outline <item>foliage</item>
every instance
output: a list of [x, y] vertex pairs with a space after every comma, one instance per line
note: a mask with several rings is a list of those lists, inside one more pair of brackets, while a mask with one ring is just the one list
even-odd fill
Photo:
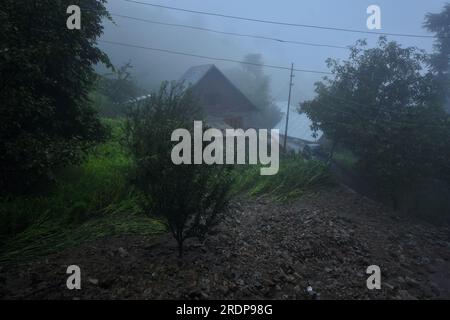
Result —
[[281, 118], [280, 112], [274, 103], [270, 94], [270, 77], [264, 73], [262, 67], [258, 66], [263, 63], [261, 55], [257, 54], [249, 54], [244, 57], [244, 61], [247, 64], [242, 64], [240, 68], [233, 69], [226, 73], [230, 79], [249, 99], [260, 111], [259, 119], [254, 119], [258, 127], [271, 129]]
[[99, 104], [99, 110], [100, 115], [108, 117], [123, 117], [126, 113], [126, 103], [139, 95], [141, 91], [133, 81], [130, 71], [133, 68], [130, 61], [122, 66], [113, 70], [113, 73], [102, 76], [99, 76], [97, 84], [97, 90], [96, 97]]
[[440, 83], [443, 98], [447, 105], [447, 111], [450, 112], [450, 33], [450, 3], [447, 3], [441, 12], [436, 14], [427, 14], [425, 20], [424, 26], [428, 31], [436, 33], [436, 40], [434, 45], [435, 53], [432, 54], [429, 60], [429, 63], [434, 73], [436, 74], [439, 85]]
[[427, 59], [426, 55], [414, 48], [403, 48], [395, 42], [388, 42], [383, 36], [379, 41], [378, 47], [364, 50], [365, 41], [361, 41], [351, 49], [349, 60], [340, 63], [329, 58], [328, 63], [335, 77], [316, 84], [317, 98], [302, 104], [301, 108], [313, 120], [313, 129], [321, 129], [332, 140], [351, 150], [358, 160], [359, 165], [369, 177], [374, 178], [383, 194], [391, 196], [395, 208], [398, 195], [425, 177], [440, 177], [448, 164], [450, 145], [450, 119], [440, 104], [439, 94], [433, 75], [421, 69]]
[[340, 148], [334, 152], [333, 159], [335, 162], [343, 167], [348, 170], [353, 170], [357, 164], [357, 159], [351, 151], [343, 148]]
[[[16, 0], [4, 0], [0, 9], [0, 23], [2, 27], [0, 33], [0, 102], [2, 121], [0, 128], [0, 191], [21, 191], [28, 188], [42, 177], [52, 177], [56, 168], [79, 161], [83, 154], [92, 144], [103, 140], [107, 133], [97, 117], [88, 98], [88, 93], [95, 78], [93, 65], [101, 62], [110, 65], [107, 56], [95, 46], [95, 41], [102, 33], [102, 18], [109, 17], [102, 0], [46, 0], [38, 1]], [[82, 30], [67, 30], [66, 25], [66, 9], [73, 3], [92, 10], [83, 10]]]
[[246, 194], [250, 196], [268, 196], [278, 200], [285, 200], [297, 198], [307, 193], [334, 184], [329, 170], [322, 162], [310, 160], [306, 160], [300, 157], [295, 155], [291, 156], [287, 156], [281, 160], [278, 174], [274, 176], [260, 176], [260, 166], [247, 166], [236, 170], [235, 175], [236, 177], [233, 186], [233, 194]]
[[56, 185], [38, 195], [2, 196], [0, 200], [0, 264], [28, 260], [69, 247], [78, 245], [82, 242], [103, 236], [119, 234], [143, 234], [147, 235], [164, 232], [164, 226], [158, 220], [144, 215], [139, 206], [141, 194], [129, 184], [128, 171], [132, 161], [124, 152], [119, 142], [122, 135], [122, 122], [107, 120], [106, 125], [112, 127], [112, 139], [106, 143], [98, 146], [90, 152], [85, 163], [80, 166], [67, 167], [59, 173]]
[[217, 165], [176, 165], [171, 162], [171, 151], [174, 144], [171, 140], [171, 134], [175, 129], [184, 128], [193, 133], [193, 119], [200, 119], [200, 112], [189, 91], [183, 92], [180, 85], [164, 83], [158, 94], [153, 94], [151, 98], [133, 108], [128, 116], [126, 129], [127, 145], [132, 155], [136, 167], [134, 177], [135, 186], [145, 195], [146, 201], [142, 204], [145, 211], [160, 215], [164, 217], [172, 234], [178, 243], [179, 255], [182, 256], [184, 240], [192, 237], [203, 238], [218, 221], [221, 215], [225, 211], [228, 199], [227, 195], [231, 178], [228, 167]]

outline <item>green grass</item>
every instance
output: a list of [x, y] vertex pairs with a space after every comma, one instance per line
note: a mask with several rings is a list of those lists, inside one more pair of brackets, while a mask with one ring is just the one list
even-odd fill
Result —
[[334, 183], [331, 175], [327, 168], [323, 163], [316, 161], [305, 160], [296, 156], [294, 157], [288, 157], [280, 159], [280, 166], [278, 174], [271, 176], [260, 176], [260, 166], [246, 166], [236, 170], [236, 175], [232, 193], [236, 195], [243, 194], [251, 197], [268, 196], [276, 200], [286, 200], [298, 198], [308, 192], [316, 190], [323, 187], [332, 185]]
[[[127, 175], [132, 165], [131, 160], [123, 150], [119, 142], [122, 132], [120, 120], [107, 120], [107, 124], [112, 127], [112, 139], [91, 151], [83, 164], [64, 169], [58, 177], [57, 182], [49, 190], [45, 189], [38, 195], [0, 198], [0, 266], [30, 261], [83, 243], [100, 237], [129, 234], [156, 235], [165, 231], [164, 223], [156, 219], [145, 215], [140, 208], [141, 194], [130, 185]], [[279, 200], [296, 198], [308, 192], [332, 183], [331, 175], [321, 162], [307, 161], [297, 157], [281, 158], [280, 169], [276, 176], [260, 176], [260, 166], [236, 167], [232, 195], [260, 196], [265, 195]]]
[[1, 224], [0, 235], [0, 265], [28, 260], [58, 251], [103, 236], [123, 234], [156, 234], [164, 231], [163, 224], [157, 220], [146, 216], [141, 212], [139, 204], [140, 194], [128, 183], [127, 174], [131, 162], [120, 146], [121, 127], [119, 119], [106, 121], [112, 128], [112, 140], [95, 148], [82, 165], [67, 168], [62, 172], [54, 186], [47, 192], [41, 195], [0, 198], [0, 218]]

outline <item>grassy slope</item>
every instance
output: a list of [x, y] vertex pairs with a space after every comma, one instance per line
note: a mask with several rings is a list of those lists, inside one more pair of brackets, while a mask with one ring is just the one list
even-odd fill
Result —
[[[27, 261], [59, 251], [99, 237], [128, 234], [155, 235], [164, 232], [164, 225], [157, 220], [144, 215], [139, 208], [140, 196], [127, 181], [127, 172], [132, 164], [120, 146], [121, 124], [117, 120], [107, 120], [108, 124], [113, 128], [113, 136], [111, 141], [99, 146], [89, 154], [87, 161], [80, 166], [65, 168], [53, 189], [40, 196], [21, 197], [12, 199], [0, 198], [0, 220], [1, 224], [0, 251], [0, 264], [9, 264], [22, 261]], [[278, 200], [296, 198], [307, 192], [332, 183], [332, 179], [327, 168], [321, 162], [307, 161], [297, 157], [281, 158], [279, 174], [272, 176], [260, 176], [260, 166], [238, 166], [232, 194], [237, 195], [257, 196], [266, 195]]]
[[286, 200], [300, 197], [308, 191], [312, 191], [325, 186], [333, 184], [333, 180], [327, 167], [322, 162], [305, 160], [297, 156], [292, 156], [280, 159], [280, 166], [278, 174], [273, 176], [260, 176], [260, 166], [246, 166], [237, 170], [236, 179], [233, 191], [234, 194], [242, 194], [252, 196], [258, 196], [267, 195], [277, 200]]
[[130, 161], [123, 151], [118, 141], [121, 132], [120, 125], [117, 121], [107, 120], [108, 124], [113, 127], [113, 137], [111, 141], [95, 148], [88, 157], [87, 161], [80, 166], [65, 169], [55, 186], [46, 195], [22, 197], [11, 199], [0, 199], [2, 232], [0, 251], [0, 264], [5, 264], [28, 260], [72, 246], [78, 245], [82, 242], [103, 236], [119, 234], [156, 234], [164, 231], [163, 225], [156, 220], [146, 216], [141, 212], [138, 205], [139, 195], [127, 182], [126, 172], [130, 165]]

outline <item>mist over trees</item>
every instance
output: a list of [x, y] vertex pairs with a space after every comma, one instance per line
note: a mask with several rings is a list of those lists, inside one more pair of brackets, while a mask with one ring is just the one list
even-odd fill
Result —
[[106, 74], [102, 77], [100, 86], [100, 90], [103, 94], [107, 96], [115, 103], [122, 104], [139, 94], [139, 90], [134, 82], [131, 74], [133, 67], [130, 61], [119, 67], [114, 69], [112, 73]]
[[281, 114], [275, 104], [271, 95], [270, 80], [270, 76], [265, 74], [262, 66], [259, 66], [264, 63], [261, 54], [247, 54], [244, 58], [242, 64], [238, 67], [226, 71], [226, 74], [229, 78], [249, 99], [259, 110], [260, 114], [255, 121], [257, 126], [263, 128], [271, 128], [281, 119]]
[[96, 82], [95, 89], [91, 94], [100, 116], [109, 117], [121, 117], [125, 116], [129, 104], [132, 99], [144, 94], [144, 90], [137, 85], [132, 75], [133, 66], [130, 61], [119, 67], [112, 68], [112, 72], [101, 75], [98, 75], [98, 78]]

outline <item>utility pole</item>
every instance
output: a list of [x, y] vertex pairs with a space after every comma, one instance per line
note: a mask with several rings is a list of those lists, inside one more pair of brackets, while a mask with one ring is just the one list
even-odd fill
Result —
[[291, 95], [291, 91], [293, 84], [293, 80], [294, 76], [293, 71], [294, 65], [292, 62], [291, 65], [290, 79], [289, 88], [289, 92], [287, 109], [286, 118], [285, 128], [284, 141], [283, 149], [286, 154], [287, 149], [286, 148], [287, 140], [287, 136], [289, 119], [290, 105]]

